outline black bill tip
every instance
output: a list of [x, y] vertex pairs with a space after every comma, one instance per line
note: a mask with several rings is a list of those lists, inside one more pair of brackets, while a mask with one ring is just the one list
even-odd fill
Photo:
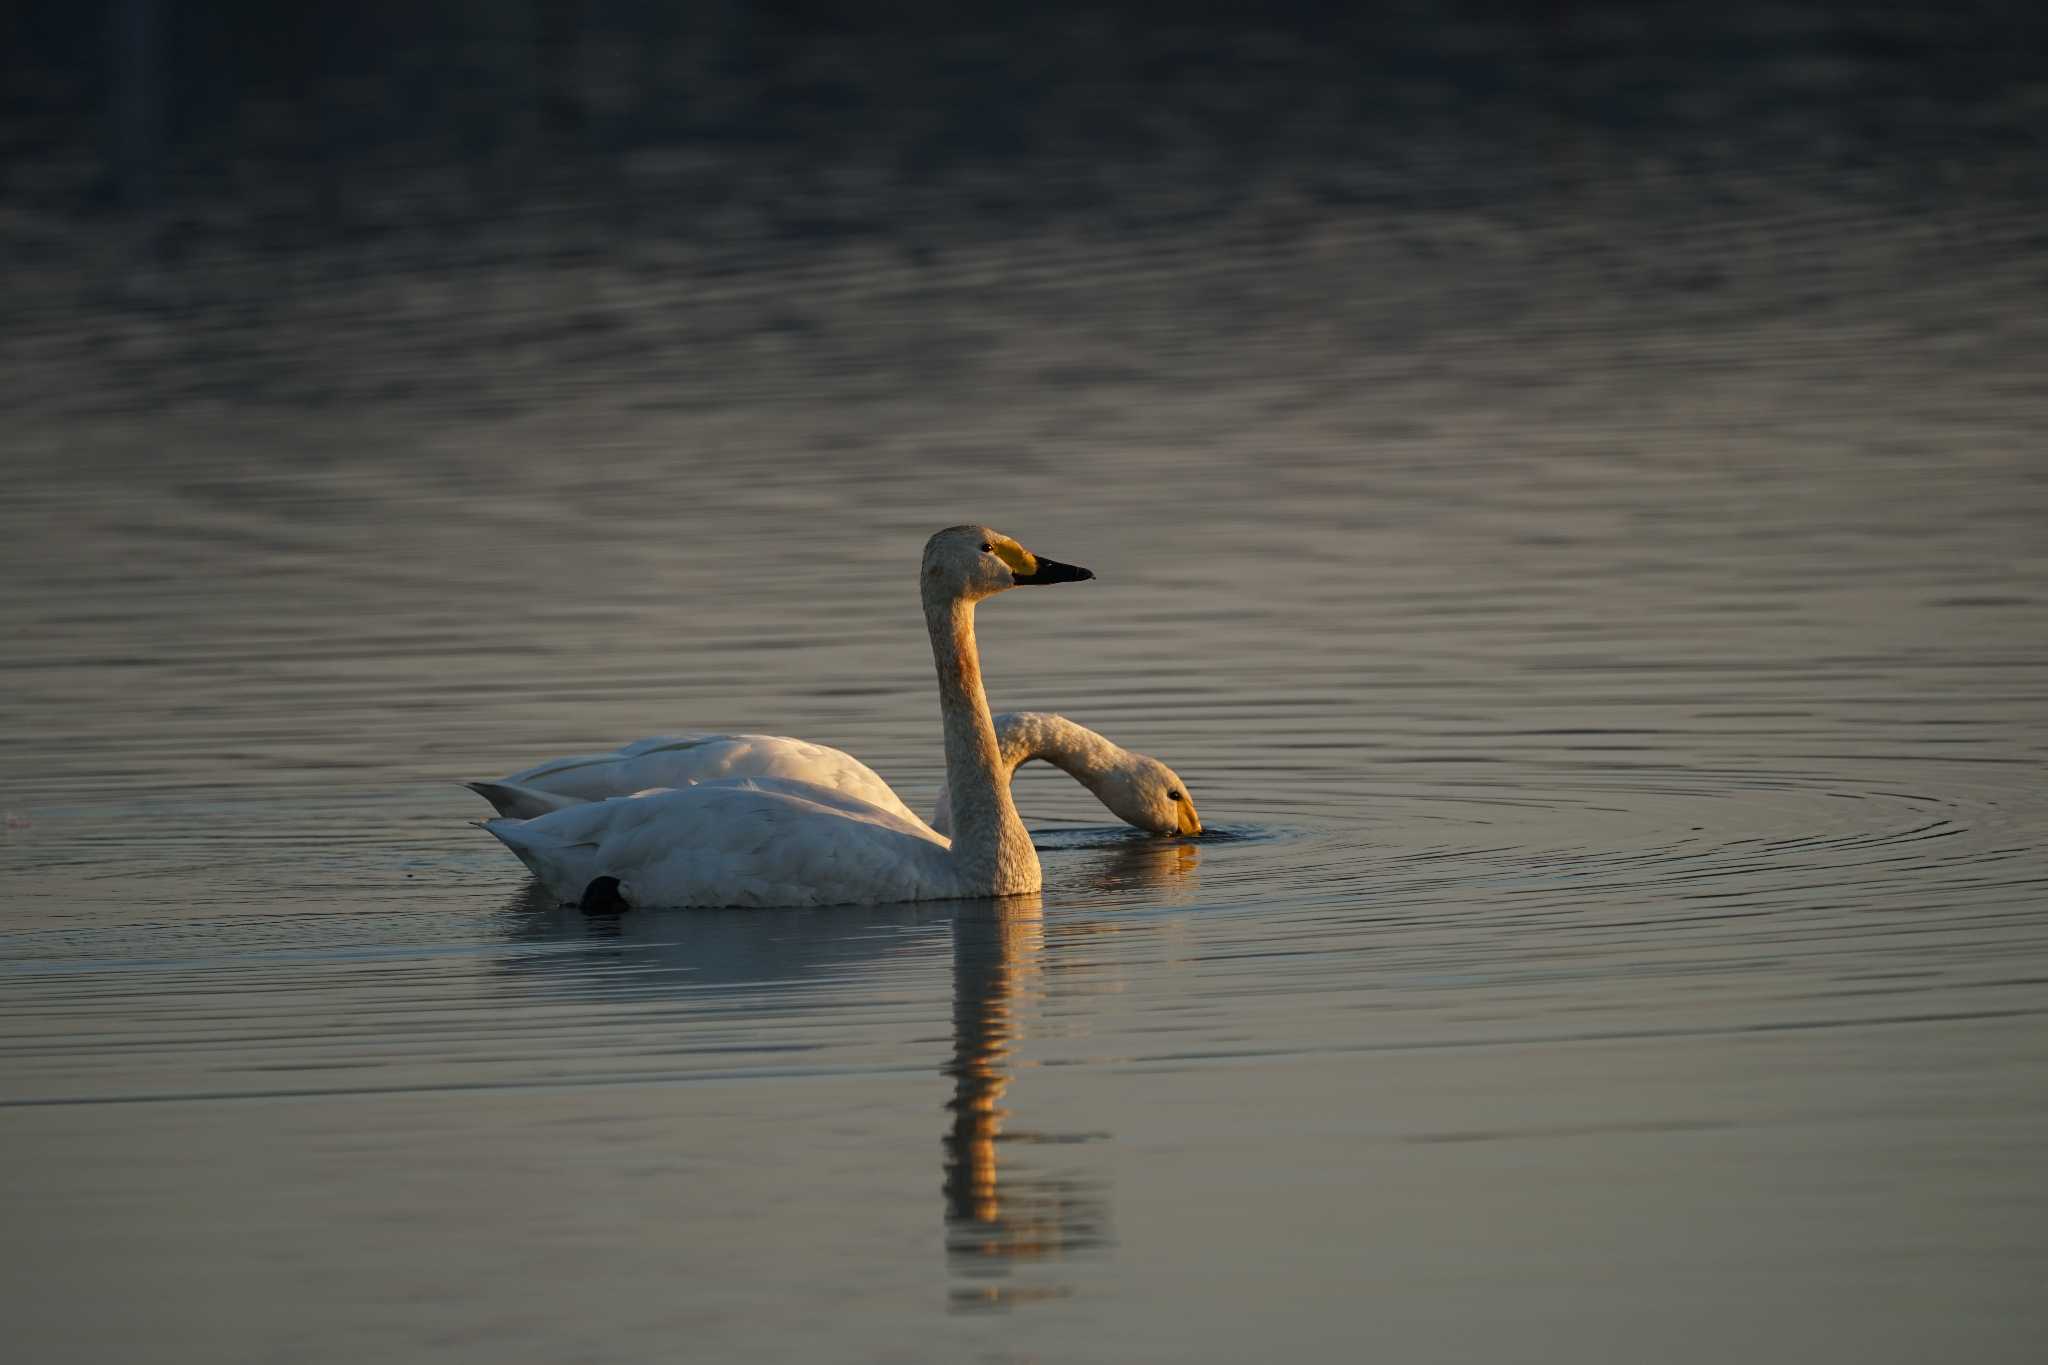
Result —
[[1031, 574], [1013, 574], [1014, 582], [1020, 585], [1037, 585], [1090, 580], [1095, 577], [1094, 573], [1086, 568], [1036, 556], [1036, 567]]

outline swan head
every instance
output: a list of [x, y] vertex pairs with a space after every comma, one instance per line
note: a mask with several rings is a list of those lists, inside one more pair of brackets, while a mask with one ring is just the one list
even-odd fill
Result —
[[975, 601], [1015, 587], [1088, 580], [1095, 577], [1090, 570], [1035, 555], [1012, 538], [985, 526], [961, 525], [937, 532], [926, 542], [920, 579], [928, 592]]
[[1186, 785], [1170, 767], [1149, 756], [1125, 751], [1122, 763], [1090, 784], [1101, 801], [1124, 822], [1153, 833], [1165, 835], [1201, 835], [1201, 822]]

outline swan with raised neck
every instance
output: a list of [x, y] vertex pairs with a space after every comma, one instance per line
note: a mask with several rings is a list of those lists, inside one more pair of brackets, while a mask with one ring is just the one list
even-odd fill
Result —
[[580, 805], [527, 820], [495, 820], [484, 823], [560, 898], [594, 907], [838, 904], [1021, 894], [1040, 887], [1039, 862], [1015, 810], [982, 683], [973, 616], [978, 602], [1013, 587], [1085, 580], [1091, 571], [1036, 556], [1013, 539], [984, 526], [955, 526], [929, 539], [920, 566], [920, 593], [936, 667], [955, 835], [951, 840], [889, 809], [809, 782], [772, 779], [718, 780], [646, 797]]

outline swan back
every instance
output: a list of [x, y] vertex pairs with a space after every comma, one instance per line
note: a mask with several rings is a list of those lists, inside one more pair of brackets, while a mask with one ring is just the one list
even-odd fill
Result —
[[795, 738], [756, 734], [685, 734], [649, 737], [608, 753], [577, 755], [542, 763], [490, 784], [469, 784], [506, 816], [531, 817], [557, 807], [546, 803], [549, 797], [593, 802], [654, 787], [682, 787], [714, 780], [749, 776], [813, 782], [913, 818], [912, 812], [877, 773], [845, 751]]

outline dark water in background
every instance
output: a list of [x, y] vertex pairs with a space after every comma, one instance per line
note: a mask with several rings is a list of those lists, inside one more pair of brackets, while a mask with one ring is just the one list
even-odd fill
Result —
[[[782, 251], [660, 240], [565, 265], [511, 256], [334, 275], [215, 263], [204, 284], [260, 310], [36, 316], [17, 336], [0, 530], [0, 1007], [9, 1335], [37, 1359], [1095, 1359], [1390, 1358], [2030, 1360], [2042, 1339], [2048, 1121], [2048, 477], [2041, 219], [2021, 161], [1977, 156], [1938, 186], [1816, 161], [1699, 176], [1652, 159], [1572, 187], [1370, 200], [1275, 188], [1180, 228], [921, 231]], [[1047, 875], [1036, 905], [643, 915], [604, 925], [538, 905], [456, 781], [669, 728], [780, 730], [850, 748], [926, 807], [940, 775], [930, 664], [911, 584], [923, 535], [971, 518], [1098, 571], [1097, 583], [990, 603], [980, 629], [994, 703], [1059, 710], [1176, 766], [1218, 837], [1166, 842], [1126, 833], [1056, 772], [1019, 778]]]

